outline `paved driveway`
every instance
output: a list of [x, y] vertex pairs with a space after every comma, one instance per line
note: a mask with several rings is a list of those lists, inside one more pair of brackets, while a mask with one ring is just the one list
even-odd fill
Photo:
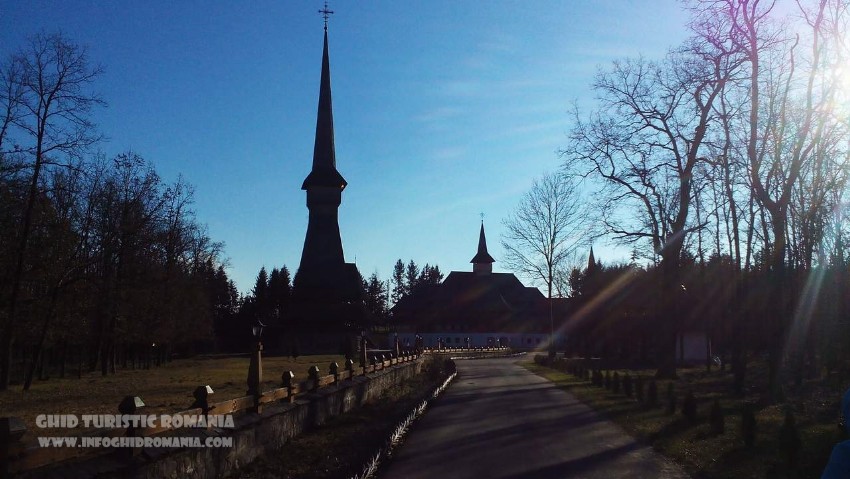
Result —
[[689, 477], [677, 466], [650, 449], [637, 443], [615, 424], [602, 418], [567, 392], [558, 389], [550, 382], [518, 366], [515, 359], [457, 360], [459, 374], [452, 385], [414, 426], [408, 438], [379, 476], [383, 479], [437, 478], [442, 479], [466, 478], [541, 479], [570, 478], [649, 478], [684, 479]]

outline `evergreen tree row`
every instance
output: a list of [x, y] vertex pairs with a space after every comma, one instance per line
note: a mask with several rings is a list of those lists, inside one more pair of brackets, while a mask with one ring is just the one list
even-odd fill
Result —
[[[251, 339], [250, 333], [252, 325], [259, 321], [267, 325], [273, 325], [285, 329], [287, 325], [292, 306], [292, 282], [289, 270], [285, 265], [279, 269], [275, 267], [269, 274], [264, 265], [258, 272], [253, 289], [247, 294], [238, 299], [237, 313], [233, 315], [232, 321], [217, 330], [219, 346], [225, 351], [243, 351], [249, 346]], [[390, 280], [382, 280], [376, 271], [367, 278], [361, 277], [363, 305], [369, 314], [370, 326], [385, 328], [391, 326], [391, 308], [400, 299], [428, 285], [439, 284], [444, 277], [438, 266], [427, 264], [421, 268], [411, 259], [406, 265], [400, 258], [395, 264], [393, 276]]]

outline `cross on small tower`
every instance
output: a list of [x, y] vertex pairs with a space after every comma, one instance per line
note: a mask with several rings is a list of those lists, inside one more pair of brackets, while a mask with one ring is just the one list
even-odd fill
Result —
[[483, 220], [485, 216], [485, 215], [482, 211], [480, 214], [481, 221], [483, 222]]
[[328, 4], [326, 0], [324, 3], [324, 7], [322, 10], [318, 10], [318, 13], [322, 14], [323, 20], [324, 18], [324, 29], [327, 33], [328, 22], [329, 16], [334, 13], [334, 12], [328, 9]]

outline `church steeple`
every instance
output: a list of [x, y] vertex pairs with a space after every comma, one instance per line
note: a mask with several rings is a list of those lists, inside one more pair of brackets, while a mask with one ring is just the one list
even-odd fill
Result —
[[587, 268], [585, 273], [589, 275], [592, 274], [596, 271], [597, 267], [597, 265], [593, 251], [593, 247], [591, 246], [589, 254]]
[[483, 221], [482, 219], [480, 230], [478, 249], [477, 253], [470, 262], [473, 264], [473, 272], [483, 274], [492, 273], [492, 263], [496, 262], [489, 254], [487, 250], [485, 233], [484, 230]]
[[293, 280], [292, 308], [287, 319], [287, 340], [308, 351], [326, 353], [337, 350], [342, 344], [350, 344], [352, 331], [358, 331], [366, 322], [366, 309], [363, 305], [361, 276], [355, 264], [345, 262], [338, 219], [343, 190], [347, 184], [336, 168], [327, 22], [330, 13], [326, 3], [324, 9], [319, 11], [325, 21], [324, 41], [312, 168], [301, 188], [306, 191], [306, 200], [309, 216], [300, 265]]
[[325, 28], [321, 76], [312, 169], [304, 181], [302, 187], [306, 192], [309, 218], [307, 231], [299, 269], [301, 284], [308, 280], [317, 284], [332, 283], [337, 272], [344, 264], [344, 257], [338, 222], [338, 209], [341, 203], [342, 191], [348, 184], [336, 169], [328, 44], [328, 34]]
[[302, 184], [302, 191], [314, 186], [339, 188], [341, 190], [347, 186], [347, 182], [336, 169], [333, 117], [328, 46], [328, 34], [326, 25], [324, 35], [324, 43], [320, 87], [312, 170]]

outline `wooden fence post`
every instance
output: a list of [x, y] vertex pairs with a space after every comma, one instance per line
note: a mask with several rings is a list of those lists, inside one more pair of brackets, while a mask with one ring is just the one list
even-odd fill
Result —
[[316, 391], [319, 386], [319, 370], [318, 366], [314, 365], [309, 368], [308, 372], [309, 378], [312, 381], [311, 388], [312, 391]]
[[339, 367], [337, 363], [335, 362], [331, 362], [329, 368], [329, 374], [333, 375], [334, 377], [334, 384], [337, 385], [339, 381]]
[[283, 387], [287, 388], [287, 401], [290, 403], [294, 401], [293, 389], [294, 385], [294, 377], [295, 377], [294, 373], [290, 370], [291, 371], [285, 371], [282, 376]]
[[5, 479], [11, 476], [9, 471], [10, 467], [10, 456], [13, 443], [18, 442], [25, 433], [27, 429], [23, 420], [17, 417], [2, 417], [0, 420], [0, 479]]
[[[141, 409], [145, 407], [145, 405], [141, 398], [137, 396], [125, 396], [118, 406], [118, 411], [123, 415], [135, 415]], [[126, 437], [136, 437], [137, 433], [136, 428], [131, 424], [126, 431]], [[129, 450], [131, 456], [136, 456], [141, 452], [141, 448], [130, 447]]]

